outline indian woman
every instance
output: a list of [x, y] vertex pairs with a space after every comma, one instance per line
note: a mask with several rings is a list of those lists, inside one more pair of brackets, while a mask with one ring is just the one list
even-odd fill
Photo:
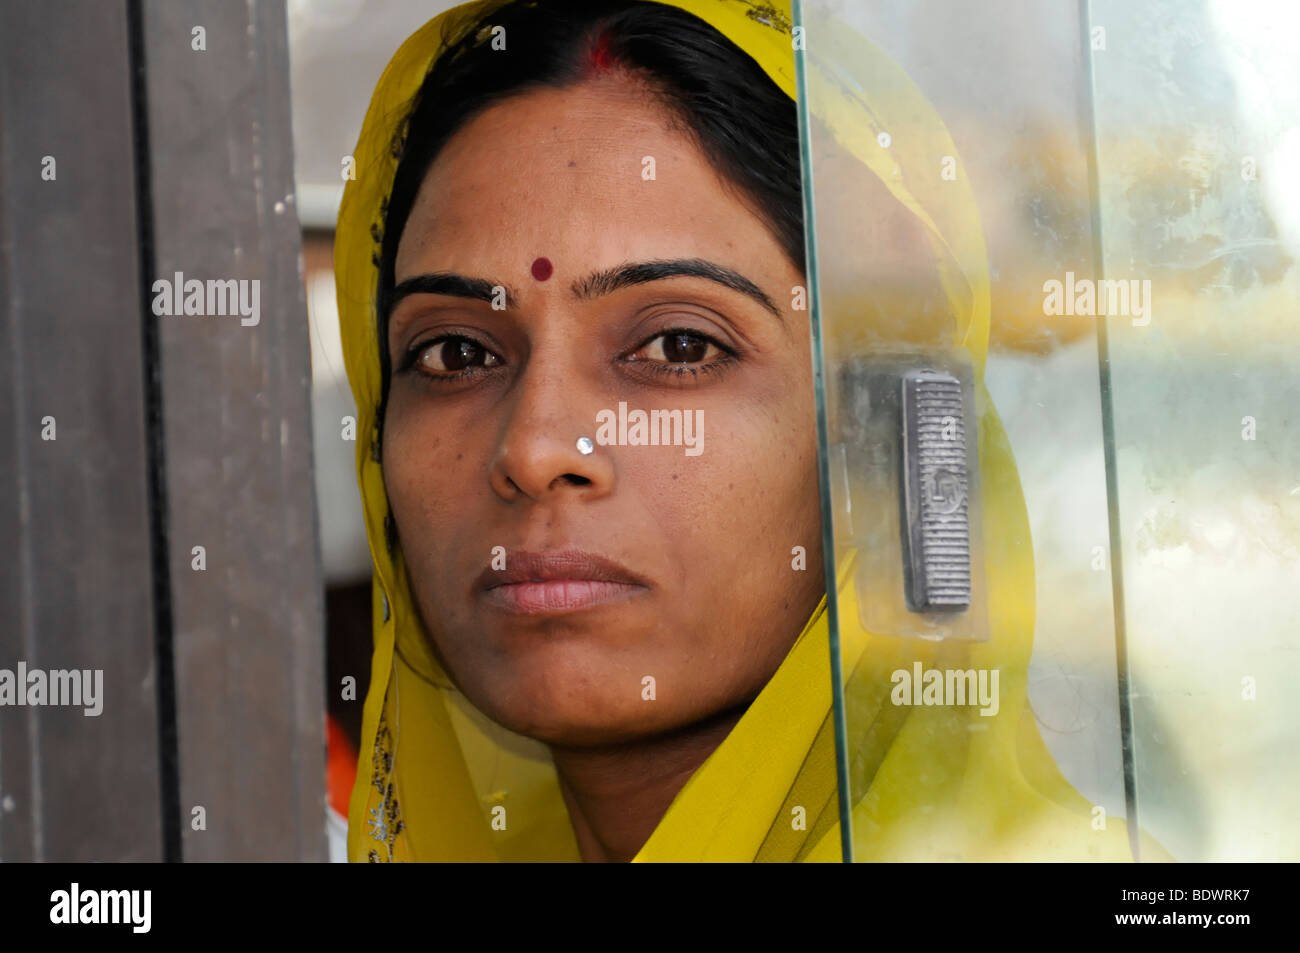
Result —
[[[382, 75], [364, 122], [338, 223], [336, 265], [345, 356], [358, 411], [358, 471], [374, 566], [374, 655], [349, 826], [350, 860], [840, 861], [846, 808], [858, 859], [1128, 859], [1123, 820], [1098, 827], [1092, 807], [1061, 777], [1036, 730], [1025, 687], [1032, 632], [1032, 555], [1014, 464], [990, 402], [981, 416], [981, 465], [1001, 477], [987, 500], [990, 640], [941, 646], [862, 629], [848, 559], [838, 562], [838, 643], [850, 698], [875, 713], [840, 754], [848, 797], [837, 773], [812, 350], [795, 82], [796, 31], [788, 4], [725, 0], [486, 2], [450, 9], [408, 38]], [[934, 213], [864, 146], [888, 108], [919, 108], [891, 85], [871, 110], [849, 104], [822, 120], [862, 164], [920, 244], [885, 240], [879, 260], [915, 247], [946, 250], [916, 259], [940, 290], [937, 320], [980, 368], [988, 332], [988, 284], [977, 220]], [[997, 713], [890, 705], [891, 673], [917, 662], [998, 669], [1002, 678]], [[935, 141], [950, 147], [938, 118], [924, 113]]]

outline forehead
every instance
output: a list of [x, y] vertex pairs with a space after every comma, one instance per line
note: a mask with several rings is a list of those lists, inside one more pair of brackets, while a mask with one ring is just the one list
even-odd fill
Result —
[[584, 259], [584, 266], [622, 257], [635, 259], [696, 254], [758, 243], [764, 253], [780, 254], [777, 245], [743, 199], [719, 177], [678, 118], [644, 88], [616, 77], [568, 88], [530, 91], [493, 105], [470, 120], [445, 146], [427, 172], [400, 241], [396, 279], [419, 272], [435, 256], [440, 268], [481, 265], [505, 255], [526, 257], [524, 268], [541, 254], [557, 262]]

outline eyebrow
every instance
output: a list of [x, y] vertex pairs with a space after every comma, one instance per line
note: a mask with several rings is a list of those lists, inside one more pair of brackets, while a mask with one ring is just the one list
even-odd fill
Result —
[[[626, 287], [674, 277], [697, 277], [709, 280], [752, 298], [784, 323], [784, 317], [769, 297], [754, 283], [736, 271], [703, 259], [693, 258], [627, 263], [594, 273], [572, 284], [569, 290], [580, 300], [588, 300], [609, 294]], [[439, 272], [416, 276], [402, 281], [391, 293], [384, 314], [390, 314], [400, 301], [411, 294], [436, 294], [492, 302], [496, 288], [504, 289], [506, 307], [514, 307], [518, 301], [517, 291], [502, 283], [450, 273]]]
[[518, 301], [518, 294], [508, 286], [479, 278], [473, 278], [451, 273], [438, 272], [420, 275], [405, 280], [396, 286], [390, 294], [384, 308], [385, 316], [389, 315], [404, 298], [414, 294], [434, 294], [492, 302], [495, 296], [495, 289], [502, 288], [505, 292], [507, 307], [513, 307]]
[[611, 293], [625, 287], [673, 277], [697, 277], [707, 279], [752, 298], [783, 322], [783, 316], [773, 302], [758, 286], [738, 272], [705, 260], [695, 258], [629, 263], [595, 273], [571, 285], [571, 290], [579, 300], [586, 300]]

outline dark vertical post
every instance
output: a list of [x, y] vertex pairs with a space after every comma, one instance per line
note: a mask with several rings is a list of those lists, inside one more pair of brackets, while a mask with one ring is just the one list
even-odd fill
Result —
[[125, 3], [60, 0], [0, 4], [0, 669], [91, 672], [102, 671], [102, 713], [82, 706], [0, 706], [0, 860], [159, 860], [163, 857], [159, 738], [146, 422], [128, 19]]
[[185, 860], [321, 860], [325, 858], [324, 795], [323, 593], [316, 541], [310, 418], [310, 351], [294, 196], [286, 20], [283, 2], [143, 1], [155, 279], [165, 280], [174, 305], [178, 273], [183, 293], [202, 282], [201, 313], [157, 316], [166, 461], [182, 847]]
[[[312, 485], [308, 334], [293, 191], [285, 14], [282, 3], [57, 0], [0, 4], [0, 544], [0, 680], [18, 669], [102, 671], [102, 714], [88, 718], [81, 707], [0, 705], [0, 860], [324, 860], [323, 602]], [[161, 306], [177, 299], [154, 288], [180, 275], [182, 314]]]

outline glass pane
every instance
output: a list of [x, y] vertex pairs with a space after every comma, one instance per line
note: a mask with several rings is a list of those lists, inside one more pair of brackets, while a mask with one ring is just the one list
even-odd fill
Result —
[[1300, 8], [1284, 3], [1231, 4], [1220, 0], [1179, 4], [1094, 1], [1089, 5], [1102, 263], [1105, 278], [1129, 283], [1129, 308], [1105, 317], [1112, 441], [1108, 452], [1116, 486], [1125, 633], [1133, 713], [1136, 796], [1139, 819], [1182, 860], [1291, 860], [1300, 855], [1300, 828], [1294, 808], [1299, 771], [1300, 708], [1298, 634], [1300, 626], [1300, 419], [1297, 408], [1300, 196], [1294, 169], [1300, 159]]
[[827, 550], [838, 589], [841, 804], [855, 859], [1130, 859], [1096, 323], [1092, 317], [1045, 314], [1043, 286], [1048, 277], [1094, 270], [1082, 22], [1045, 5], [999, 2], [971, 8], [916, 0], [867, 4], [806, 0], [798, 16], [807, 40], [800, 54], [811, 295], [821, 377]]

